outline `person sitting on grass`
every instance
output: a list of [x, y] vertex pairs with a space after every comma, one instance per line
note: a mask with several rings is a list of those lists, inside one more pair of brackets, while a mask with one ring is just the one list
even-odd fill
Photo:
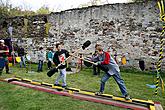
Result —
[[101, 71], [102, 69], [105, 73], [104, 76], [101, 78], [100, 91], [95, 94], [101, 95], [99, 94], [103, 94], [105, 86], [106, 81], [112, 76], [114, 78], [118, 85], [122, 94], [125, 98], [126, 100], [130, 100], [130, 96], [128, 94], [124, 81], [121, 77], [120, 75], [120, 71], [119, 67], [116, 63], [114, 59], [112, 58], [108, 52], [104, 52], [102, 47], [101, 45], [97, 45], [96, 48], [97, 51], [98, 49], [98, 62], [95, 63], [100, 67]]

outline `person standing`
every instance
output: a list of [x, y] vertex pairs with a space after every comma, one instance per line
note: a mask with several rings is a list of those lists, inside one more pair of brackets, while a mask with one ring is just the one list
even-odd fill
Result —
[[122, 53], [121, 62], [122, 65], [126, 65], [127, 61], [126, 63], [126, 58], [124, 53]]
[[48, 64], [47, 62], [48, 69], [51, 69], [52, 68], [53, 58], [53, 50], [52, 52], [53, 49], [52, 48], [48, 48], [47, 56]]
[[[100, 68], [98, 66], [94, 65], [93, 66], [93, 75], [100, 75]], [[97, 51], [94, 51], [96, 52], [92, 55], [92, 59], [93, 58], [97, 57]], [[95, 60], [94, 62], [96, 62]]]
[[21, 69], [23, 64], [24, 68], [26, 68], [25, 57], [25, 51], [23, 47], [21, 45], [20, 49], [19, 47], [17, 53], [18, 51], [18, 55], [21, 59], [20, 63], [20, 67]]
[[61, 43], [57, 43], [56, 46], [57, 51], [55, 53], [53, 59], [53, 61], [57, 67], [60, 63], [61, 64], [58, 69], [59, 69], [60, 73], [56, 80], [55, 81], [54, 85], [57, 86], [59, 86], [59, 80], [62, 79], [62, 87], [66, 88], [65, 87], [67, 86], [66, 79], [66, 64], [65, 60], [68, 56], [69, 58], [69, 52], [67, 50], [63, 49], [62, 48], [62, 44]]
[[[6, 74], [10, 74], [9, 69], [9, 60], [8, 62], [9, 49], [7, 45], [6, 47], [4, 40], [0, 40], [0, 59], [4, 61], [5, 62], [1, 62], [1, 63], [5, 63], [4, 66], [5, 64]], [[3, 66], [0, 70], [0, 73], [2, 73], [4, 67]]]
[[43, 70], [43, 64], [45, 57], [44, 50], [43, 52], [43, 47], [40, 47], [38, 53], [38, 62], [39, 60], [38, 64], [38, 68], [37, 72], [42, 72]]
[[129, 56], [130, 58], [130, 53], [128, 52], [125, 53], [126, 60], [126, 64], [130, 66], [130, 59]]
[[128, 94], [124, 81], [121, 77], [120, 75], [120, 71], [119, 67], [116, 63], [114, 59], [112, 58], [108, 52], [103, 51], [103, 49], [101, 45], [100, 45], [96, 47], [96, 50], [98, 50], [98, 61], [96, 63], [100, 68], [102, 70], [106, 73], [104, 75], [101, 79], [100, 88], [99, 92], [95, 93], [98, 94], [102, 94], [104, 92], [105, 84], [110, 77], [112, 76], [114, 78], [118, 85], [122, 94], [125, 98], [126, 100], [130, 100], [130, 96]]

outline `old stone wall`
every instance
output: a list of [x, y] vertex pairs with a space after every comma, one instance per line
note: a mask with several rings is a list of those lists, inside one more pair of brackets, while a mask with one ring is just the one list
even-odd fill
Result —
[[52, 13], [47, 16], [47, 20], [50, 26], [49, 29], [49, 37], [37, 37], [21, 38], [22, 37], [16, 38], [15, 36], [15, 41], [22, 45], [28, 45], [29, 51], [33, 50], [37, 51], [38, 46], [49, 47], [53, 47], [58, 41], [63, 41], [65, 45], [65, 48], [71, 52], [74, 51], [82, 45], [86, 40], [90, 40], [93, 44], [85, 51], [82, 52], [86, 54], [94, 52], [94, 47], [96, 43], [100, 43], [104, 46], [104, 50], [110, 49], [111, 54], [114, 55], [116, 51], [118, 55], [118, 60], [120, 60], [121, 56], [128, 53], [129, 58], [131, 61], [131, 65], [138, 67], [138, 60], [144, 60], [147, 66], [151, 64], [151, 62], [157, 62], [159, 52], [160, 42], [159, 40], [161, 23], [159, 19], [159, 11], [156, 5], [157, 5], [155, 1], [149, 1], [151, 2], [139, 3], [117, 4], [108, 4], [100, 6], [94, 6], [83, 8], [72, 9], [56, 13]]
[[48, 19], [52, 26], [49, 32], [52, 34], [55, 41], [62, 40], [65, 42], [65, 46], [72, 51], [81, 45], [84, 41], [88, 39], [92, 42], [92, 46], [89, 47], [89, 53], [94, 51], [94, 44], [99, 43], [103, 45], [105, 50], [110, 49], [112, 56], [117, 50], [119, 61], [123, 53], [130, 53], [129, 57], [134, 65], [138, 66], [138, 60], [146, 60], [147, 65], [157, 61], [158, 52], [160, 45], [159, 36], [159, 29], [161, 25], [159, 18], [159, 11], [156, 6], [156, 4], [153, 0], [153, 2], [140, 3], [118, 4], [105, 5], [101, 6], [96, 6], [80, 9], [70, 10], [64, 11], [60, 13], [51, 13]]

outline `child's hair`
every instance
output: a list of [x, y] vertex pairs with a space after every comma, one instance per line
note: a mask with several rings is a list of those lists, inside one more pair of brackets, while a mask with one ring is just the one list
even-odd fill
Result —
[[104, 50], [103, 49], [101, 46], [102, 45], [98, 46], [97, 45], [97, 49], [99, 52]]
[[61, 46], [61, 43], [57, 43], [56, 46], [57, 49], [60, 44]]
[[101, 44], [96, 44], [95, 47], [96, 48], [99, 46], [101, 46]]
[[52, 51], [54, 49], [52, 47], [48, 47], [47, 50]]

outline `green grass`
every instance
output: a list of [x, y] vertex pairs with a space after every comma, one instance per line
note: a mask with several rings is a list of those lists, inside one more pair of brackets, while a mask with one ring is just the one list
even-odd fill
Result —
[[[108, 105], [79, 100], [68, 97], [51, 94], [23, 87], [6, 83], [4, 82], [0, 82], [0, 110], [109, 110], [107, 109], [114, 110], [121, 110], [124, 108], [120, 108]], [[154, 96], [153, 93], [154, 93], [154, 89], [149, 88], [145, 85], [148, 84], [153, 84], [153, 80], [154, 80], [156, 76], [151, 75], [151, 73], [145, 72], [141, 72], [137, 70], [133, 70], [123, 69], [122, 68], [121, 75], [124, 80], [129, 93], [131, 97], [136, 98], [155, 101], [160, 102], [164, 109], [165, 109], [165, 94], [164, 96], [162, 95], [160, 89], [158, 96]], [[93, 91], [97, 91], [99, 90], [100, 80], [103, 74], [102, 72], [100, 76], [93, 76], [92, 73], [92, 69], [82, 69], [84, 70], [79, 73], [73, 74], [68, 74], [67, 77], [67, 83], [69, 87], [73, 87], [81, 89]], [[26, 73], [24, 68], [19, 68], [17, 64], [16, 66], [11, 68], [12, 73], [14, 74], [5, 74], [5, 72], [4, 71], [0, 77], [1, 78], [8, 78], [16, 76], [20, 76], [21, 77], [30, 79], [37, 80], [49, 83], [54, 83], [54, 81], [57, 77], [58, 73], [54, 75], [50, 78], [46, 76], [47, 69], [46, 71], [46, 66], [44, 66], [45, 71], [44, 71], [40, 73], [35, 72], [33, 73]], [[105, 93], [119, 96], [121, 93], [116, 83], [113, 78], [110, 78], [106, 84]], [[37, 65], [33, 65], [32, 69], [35, 71], [37, 70]]]

